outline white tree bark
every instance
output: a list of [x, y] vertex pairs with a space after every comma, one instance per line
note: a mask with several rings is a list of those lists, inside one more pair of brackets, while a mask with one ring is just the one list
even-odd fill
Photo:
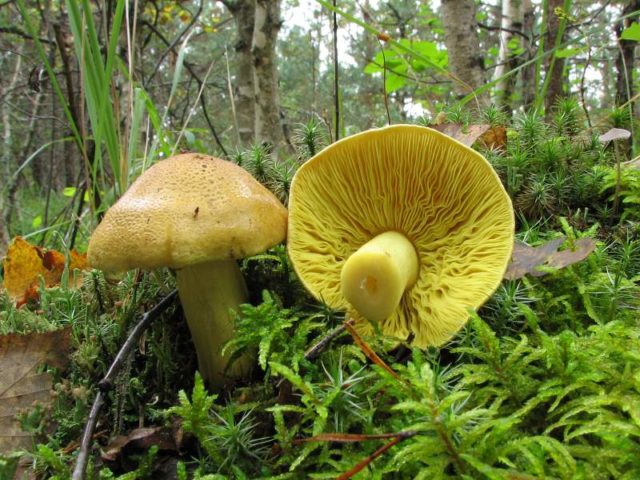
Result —
[[[500, 44], [498, 63], [494, 76], [496, 80], [517, 66], [517, 61], [514, 59], [513, 50], [508, 46], [516, 36], [513, 31], [522, 31], [524, 20], [524, 6], [522, 0], [502, 0], [501, 21]], [[516, 76], [512, 75], [502, 80], [497, 84], [496, 89], [495, 101], [500, 105], [510, 105], [514, 89]]]
[[253, 39], [255, 4], [254, 0], [240, 0], [232, 2], [224, 2], [227, 7], [233, 15], [237, 30], [237, 41], [235, 47], [236, 56], [235, 79], [235, 93], [234, 97], [238, 128], [238, 136], [242, 144], [248, 144], [254, 142], [255, 136], [255, 78], [253, 60], [251, 51]]
[[222, 0], [234, 17], [238, 34], [238, 41], [235, 48], [236, 56], [235, 87], [235, 107], [240, 141], [244, 144], [259, 142], [266, 142], [278, 149], [283, 139], [283, 132], [280, 120], [276, 50], [276, 41], [280, 26], [280, 0]]
[[4, 190], [10, 187], [11, 167], [15, 162], [12, 162], [13, 144], [13, 136], [11, 126], [11, 93], [17, 85], [22, 64], [22, 55], [15, 55], [16, 59], [14, 68], [14, 72], [8, 85], [6, 91], [9, 92], [2, 105], [3, 143], [3, 151], [0, 163], [2, 166], [2, 178], [4, 179], [0, 193], [0, 258], [4, 257], [10, 240], [7, 228], [7, 220], [9, 209], [9, 205], [5, 205], [5, 200], [9, 193]]

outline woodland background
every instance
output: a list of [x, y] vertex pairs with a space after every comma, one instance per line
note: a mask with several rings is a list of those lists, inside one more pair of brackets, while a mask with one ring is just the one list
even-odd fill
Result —
[[296, 132], [301, 124], [313, 122], [326, 141], [389, 122], [429, 122], [441, 111], [462, 113], [490, 106], [507, 118], [531, 110], [549, 118], [555, 101], [568, 97], [578, 102], [589, 128], [611, 125], [634, 129], [630, 118], [637, 118], [637, 48], [638, 42], [637, 1], [508, 0], [489, 2], [462, 0], [437, 2], [387, 1], [306, 2], [274, 0], [80, 2], [5, 0], [0, 4], [0, 105], [2, 122], [0, 253], [5, 251], [10, 237], [36, 230], [46, 237], [46, 228], [67, 221], [67, 239], [73, 246], [78, 216], [99, 213], [111, 204], [146, 164], [177, 150], [196, 150], [229, 157], [250, 146], [269, 145], [283, 161], [295, 155]]

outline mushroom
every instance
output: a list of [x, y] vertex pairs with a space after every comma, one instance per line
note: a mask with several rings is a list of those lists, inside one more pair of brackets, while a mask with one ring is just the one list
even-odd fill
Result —
[[289, 203], [288, 251], [295, 270], [305, 287], [318, 299], [336, 309], [347, 309], [358, 320], [365, 319], [378, 324], [382, 333], [404, 339], [412, 335], [416, 346], [440, 345], [452, 337], [468, 319], [470, 309], [478, 308], [499, 286], [511, 255], [514, 238], [514, 217], [510, 199], [492, 167], [479, 153], [434, 130], [418, 126], [398, 125], [367, 131], [338, 141], [317, 154], [298, 170], [292, 182]]
[[275, 196], [244, 170], [231, 162], [198, 154], [181, 154], [159, 162], [143, 173], [108, 211], [89, 241], [88, 258], [90, 266], [110, 272], [123, 272], [134, 268], [153, 269], [164, 266], [175, 269], [179, 295], [197, 354], [200, 373], [212, 385], [223, 382], [225, 375], [236, 377], [243, 375], [250, 367], [251, 359], [247, 357], [233, 363], [226, 372], [229, 357], [221, 354], [223, 344], [233, 336], [233, 325], [230, 310], [247, 301], [247, 289], [236, 259], [257, 254], [282, 241], [286, 235], [287, 211]]

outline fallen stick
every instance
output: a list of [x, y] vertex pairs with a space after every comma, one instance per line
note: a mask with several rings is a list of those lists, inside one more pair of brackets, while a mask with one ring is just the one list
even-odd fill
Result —
[[140, 320], [131, 331], [127, 339], [118, 352], [107, 373], [98, 384], [100, 390], [96, 395], [87, 422], [80, 445], [80, 449], [74, 470], [72, 476], [72, 480], [84, 480], [94, 430], [97, 424], [98, 415], [105, 401], [104, 397], [106, 392], [112, 389], [114, 380], [122, 368], [122, 366], [138, 342], [143, 333], [155, 319], [159, 317], [174, 301], [178, 290], [174, 290], [166, 296], [152, 309], [144, 314]]

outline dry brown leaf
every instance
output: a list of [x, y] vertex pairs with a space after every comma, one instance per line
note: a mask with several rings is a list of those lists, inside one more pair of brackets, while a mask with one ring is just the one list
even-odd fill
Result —
[[583, 260], [595, 249], [596, 245], [595, 241], [590, 238], [584, 238], [574, 241], [574, 249], [567, 249], [560, 251], [557, 249], [565, 242], [565, 237], [560, 237], [537, 247], [531, 247], [527, 245], [516, 241], [511, 262], [508, 267], [504, 277], [509, 280], [513, 280], [522, 278], [526, 275], [536, 276], [542, 276], [546, 274], [545, 270], [540, 270], [540, 267], [563, 268]]
[[[16, 302], [18, 307], [30, 300], [37, 300], [38, 296], [37, 292], [41, 276], [46, 287], [59, 286], [65, 266], [65, 255], [55, 250], [47, 250], [31, 244], [20, 237], [16, 237], [10, 245], [3, 263], [4, 271], [4, 286], [10, 298]], [[70, 251], [69, 271], [88, 269], [86, 255]], [[70, 286], [76, 286], [82, 281], [79, 276], [74, 279], [70, 274]]]
[[466, 127], [460, 124], [448, 123], [450, 124], [441, 124], [431, 125], [430, 128], [434, 129], [470, 147], [479, 137], [489, 129], [489, 125], [486, 124], [470, 125]]
[[596, 246], [595, 240], [591, 238], [582, 238], [575, 241], [572, 249], [566, 249], [562, 251], [555, 252], [547, 261], [548, 266], [559, 269], [579, 262], [583, 260], [591, 253], [595, 250]]
[[111, 441], [102, 454], [103, 461], [116, 462], [126, 449], [138, 449], [147, 450], [152, 446], [156, 446], [161, 450], [177, 452], [180, 448], [179, 441], [176, 437], [176, 431], [170, 427], [149, 427], [133, 429], [128, 435], [122, 435], [117, 437]]
[[44, 364], [63, 369], [67, 365], [71, 327], [52, 332], [27, 334], [29, 335], [11, 334], [0, 336], [0, 406], [0, 453], [5, 453], [23, 448], [28, 449], [33, 445], [33, 437], [31, 433], [23, 432], [16, 417], [19, 414], [33, 408], [37, 404], [45, 406], [51, 402], [52, 381], [48, 373], [38, 373], [38, 368]]

